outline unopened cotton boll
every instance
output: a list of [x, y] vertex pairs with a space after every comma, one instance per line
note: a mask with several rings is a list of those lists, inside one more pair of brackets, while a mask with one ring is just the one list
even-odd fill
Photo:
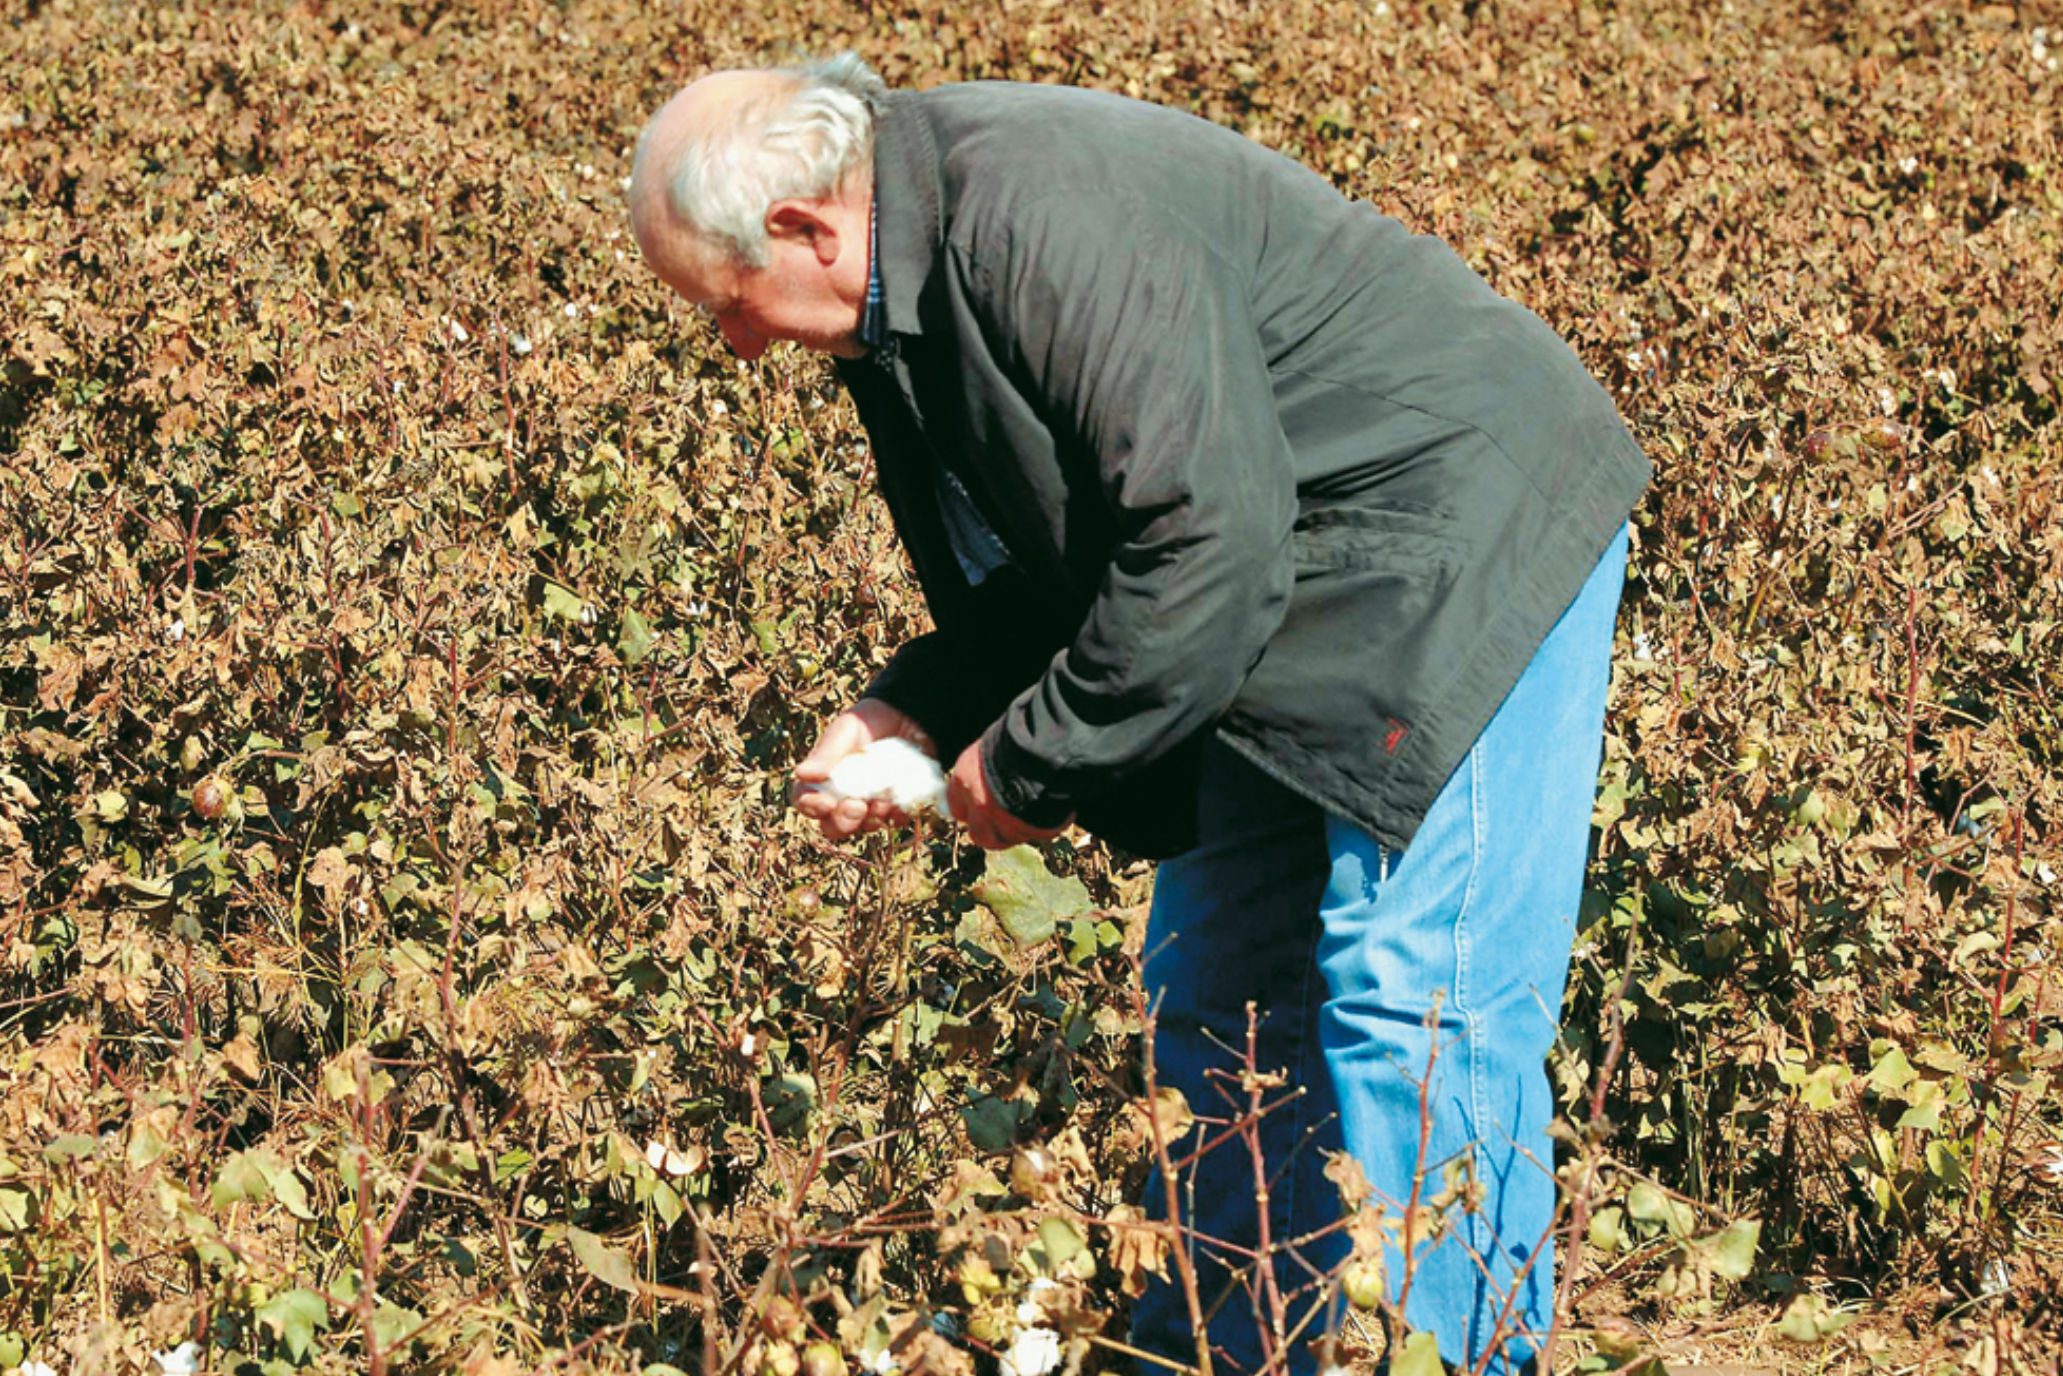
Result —
[[839, 761], [819, 788], [837, 799], [884, 800], [905, 811], [927, 809], [944, 815], [946, 808], [946, 777], [938, 762], [908, 740], [892, 737], [876, 741]]

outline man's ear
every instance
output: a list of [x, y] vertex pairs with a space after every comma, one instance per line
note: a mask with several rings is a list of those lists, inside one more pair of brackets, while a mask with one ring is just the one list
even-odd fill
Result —
[[840, 246], [838, 231], [812, 203], [799, 200], [783, 200], [770, 207], [765, 221], [770, 238], [796, 240], [810, 245], [821, 266], [828, 266], [837, 260]]

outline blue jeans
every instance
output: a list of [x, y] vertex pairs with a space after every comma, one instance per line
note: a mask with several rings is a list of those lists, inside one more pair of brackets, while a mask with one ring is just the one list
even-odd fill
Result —
[[[1228, 1123], [1239, 1115], [1223, 1092], [1247, 1040], [1246, 1004], [1258, 1006], [1258, 1068], [1287, 1072], [1259, 1129], [1269, 1186], [1270, 1241], [1287, 1307], [1292, 1371], [1313, 1370], [1310, 1342], [1337, 1324], [1338, 1301], [1306, 1319], [1328, 1293], [1321, 1279], [1346, 1258], [1339, 1189], [1323, 1175], [1327, 1152], [1349, 1151], [1394, 1219], [1414, 1194], [1424, 1205], [1463, 1169], [1480, 1191], [1474, 1209], [1452, 1208], [1438, 1240], [1419, 1242], [1409, 1269], [1394, 1237], [1386, 1244], [1385, 1286], [1413, 1329], [1432, 1331], [1447, 1362], [1466, 1368], [1504, 1331], [1491, 1371], [1512, 1370], [1533, 1354], [1552, 1317], [1554, 1185], [1546, 1056], [1555, 1040], [1588, 849], [1613, 633], [1629, 538], [1623, 528], [1437, 799], [1406, 851], [1391, 851], [1362, 829], [1302, 799], [1220, 744], [1209, 747], [1200, 802], [1203, 843], [1160, 867], [1146, 942], [1145, 987], [1159, 1002], [1156, 1060], [1160, 1083], [1180, 1088], [1197, 1114]], [[1207, 1124], [1176, 1149], [1181, 1207], [1205, 1239], [1194, 1247], [1202, 1303], [1219, 1364], [1255, 1370], [1263, 1352], [1249, 1288], [1259, 1227], [1252, 1152], [1235, 1139], [1181, 1165], [1181, 1156], [1223, 1128]], [[1134, 1306], [1133, 1342], [1147, 1351], [1194, 1362], [1188, 1308], [1172, 1271]], [[1147, 1204], [1163, 1217], [1164, 1185], [1156, 1173]], [[1429, 1134], [1421, 1157], [1421, 1086], [1424, 1099]]]

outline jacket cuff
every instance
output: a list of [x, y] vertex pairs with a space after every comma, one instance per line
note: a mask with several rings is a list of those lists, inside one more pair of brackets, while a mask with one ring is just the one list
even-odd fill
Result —
[[1012, 816], [1034, 827], [1047, 828], [1062, 826], [1076, 813], [1075, 802], [1056, 788], [1038, 781], [1044, 770], [1042, 762], [1013, 742], [999, 719], [982, 734], [979, 755], [991, 795]]
[[860, 696], [881, 700], [913, 720], [930, 736], [942, 762], [948, 769], [961, 751], [980, 734], [990, 719], [976, 695], [966, 691], [950, 646], [935, 632], [906, 644], [874, 678]]

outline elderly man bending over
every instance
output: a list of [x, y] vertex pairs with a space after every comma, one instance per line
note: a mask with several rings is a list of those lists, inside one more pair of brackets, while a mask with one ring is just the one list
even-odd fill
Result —
[[[858, 703], [832, 720], [796, 775], [809, 782], [878, 735], [906, 736], [948, 764], [954, 816], [986, 848], [1048, 838], [1072, 819], [1128, 849], [1160, 857], [1145, 976], [1160, 1003], [1159, 1074], [1203, 1113], [1229, 1114], [1206, 1072], [1244, 1039], [1247, 1003], [1261, 1009], [1260, 1058], [1307, 1091], [1263, 1120], [1275, 1271], [1294, 1331], [1344, 1252], [1324, 1154], [1346, 1149], [1392, 1206], [1438, 1191], [1444, 1170], [1469, 1172], [1474, 1205], [1413, 1259], [1406, 1316], [1458, 1364], [1498, 1345], [1497, 1368], [1525, 1363], [1551, 1320], [1553, 1183], [1545, 1057], [1556, 1031], [1586, 853], [1627, 518], [1651, 471], [1605, 394], [1552, 329], [1484, 284], [1454, 253], [1245, 138], [1185, 114], [1086, 90], [985, 83], [897, 93], [850, 56], [799, 70], [718, 72], [689, 85], [654, 116], [639, 147], [630, 211], [647, 262], [748, 360], [782, 339], [833, 355], [875, 448], [881, 488], [937, 626], [900, 649]], [[1192, 1193], [1204, 1305], [1254, 1281], [1258, 1217], [1248, 1159], [1233, 1147], [1200, 1158]], [[1218, 1359], [1251, 1369], [1283, 1345], [1242, 1291], [1217, 1307], [1208, 1333]], [[1135, 1306], [1134, 1340], [1146, 1350], [1193, 1363], [1184, 1300], [1162, 1283]], [[891, 808], [801, 792], [795, 805], [836, 838], [892, 821]], [[1419, 1094], [1429, 1063], [1430, 1137], [1421, 1148]], [[1392, 1245], [1386, 1283], [1399, 1296], [1407, 1266]]]

